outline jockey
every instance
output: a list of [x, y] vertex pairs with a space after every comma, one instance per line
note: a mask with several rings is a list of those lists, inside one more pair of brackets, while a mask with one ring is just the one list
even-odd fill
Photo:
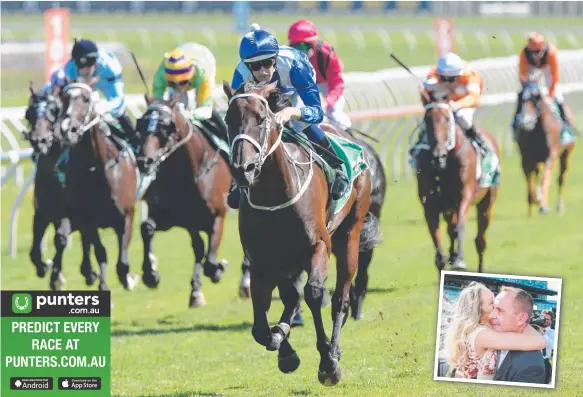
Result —
[[92, 83], [94, 89], [101, 91], [107, 102], [106, 107], [107, 111], [118, 121], [122, 128], [119, 132], [124, 134], [124, 138], [134, 146], [135, 134], [135, 129], [132, 121], [126, 111], [126, 102], [122, 72], [122, 67], [117, 57], [114, 53], [103, 48], [98, 48], [94, 42], [89, 40], [75, 40], [72, 50], [71, 58], [64, 67], [65, 75], [68, 81], [76, 81], [78, 77], [82, 77], [88, 81], [95, 79], [96, 81]]
[[31, 125], [35, 125], [34, 121], [44, 113], [47, 105], [47, 97], [50, 95], [57, 95], [64, 87], [67, 84], [63, 68], [59, 68], [53, 71], [48, 81], [44, 85], [40, 94], [38, 102], [27, 109], [25, 118]]
[[[294, 128], [299, 129], [306, 134], [310, 140], [323, 148], [327, 152], [335, 154], [335, 150], [324, 131], [318, 125], [323, 119], [323, 112], [321, 106], [319, 89], [315, 81], [315, 72], [307, 57], [304, 53], [287, 46], [279, 46], [277, 39], [273, 35], [254, 24], [251, 31], [245, 35], [241, 41], [239, 49], [240, 62], [236, 67], [231, 86], [237, 90], [245, 81], [254, 80], [260, 82], [277, 82], [278, 89], [288, 93], [293, 106], [279, 111], [275, 116], [276, 122], [283, 125], [292, 119]], [[336, 177], [331, 189], [331, 196], [335, 200], [341, 197], [349, 187], [349, 183], [342, 170], [342, 161], [330, 161], [330, 166], [336, 170]], [[238, 202], [239, 189], [234, 189], [229, 195], [229, 205], [233, 208], [234, 201]], [[321, 153], [324, 157], [327, 153]]]
[[[557, 84], [560, 79], [560, 73], [556, 46], [546, 42], [543, 36], [533, 31], [529, 35], [527, 44], [520, 53], [519, 64], [519, 78], [523, 86], [528, 82], [533, 72], [542, 70], [544, 74], [550, 97], [553, 98], [559, 110], [563, 123], [568, 127], [570, 123], [566, 116], [564, 108], [564, 99]], [[522, 108], [521, 93], [519, 93], [519, 98], [517, 102], [517, 109], [513, 124], [515, 130], [517, 121], [516, 116], [521, 112]]]
[[303, 52], [307, 55], [316, 73], [316, 82], [320, 90], [325, 96], [324, 100], [327, 106], [326, 111], [328, 118], [339, 123], [347, 128], [351, 127], [351, 120], [344, 111], [345, 100], [344, 93], [345, 84], [342, 75], [343, 65], [338, 57], [336, 52], [328, 41], [319, 40], [316, 26], [309, 20], [300, 19], [291, 26], [288, 32], [288, 40], [290, 46]]
[[[216, 62], [214, 57], [208, 48], [196, 43], [186, 43], [165, 54], [164, 59], [155, 73], [152, 91], [154, 99], [163, 99], [167, 93], [171, 95], [181, 95], [181, 102], [186, 105], [183, 110], [187, 117], [193, 120], [204, 121], [209, 119], [217, 125], [213, 132], [223, 133], [219, 137], [227, 142], [226, 127], [222, 118], [213, 108], [212, 90], [215, 84]], [[191, 89], [196, 91], [196, 100], [188, 100], [188, 93]], [[152, 98], [147, 98], [149, 103]]]
[[473, 121], [476, 109], [480, 102], [483, 89], [483, 80], [476, 70], [472, 69], [467, 62], [463, 61], [459, 56], [453, 53], [449, 53], [439, 58], [437, 64], [430, 71], [424, 83], [424, 88], [427, 93], [432, 92], [443, 92], [449, 100], [449, 103], [454, 113], [455, 118], [458, 123], [465, 131], [467, 137], [475, 141], [482, 150], [486, 151], [486, 145], [478, 135]]

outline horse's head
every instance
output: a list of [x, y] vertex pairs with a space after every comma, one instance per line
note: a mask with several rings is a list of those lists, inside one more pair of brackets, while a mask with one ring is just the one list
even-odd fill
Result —
[[57, 120], [62, 110], [62, 104], [60, 99], [58, 96], [48, 95], [45, 99], [46, 104], [42, 112], [38, 115], [34, 129], [32, 129], [30, 136], [31, 141], [38, 151], [44, 155], [49, 153], [53, 145], [59, 138], [58, 128], [54, 128], [57, 126]]
[[137, 160], [138, 167], [142, 173], [147, 174], [154, 172], [163, 160], [165, 156], [179, 139], [176, 133], [177, 129], [173, 112], [175, 101], [170, 102], [161, 100], [156, 100], [149, 105], [145, 113], [136, 123], [136, 128], [137, 132], [142, 138], [142, 144], [139, 156]]
[[528, 82], [523, 85], [519, 98], [521, 102], [521, 110], [519, 114], [517, 114], [517, 119], [519, 128], [526, 131], [532, 131], [535, 127], [538, 121], [540, 113], [540, 105], [542, 97], [539, 85], [535, 82]]
[[273, 110], [282, 107], [284, 98], [280, 98], [276, 90], [277, 83], [268, 84], [262, 83], [257, 84], [251, 83], [246, 83], [235, 92], [225, 80], [222, 87], [229, 100], [229, 105], [225, 120], [228, 128], [229, 139], [231, 143], [231, 160], [230, 164], [231, 172], [238, 186], [243, 187], [253, 186], [257, 181], [266, 158], [275, 150], [281, 141], [281, 134], [283, 127], [275, 122]]
[[92, 89], [90, 85], [76, 82], [68, 85], [64, 89], [62, 97], [63, 103], [63, 110], [60, 123], [61, 131], [65, 145], [75, 146], [81, 139], [86, 131], [90, 129], [99, 121], [99, 117], [96, 112]]
[[432, 163], [437, 166], [439, 170], [445, 170], [449, 151], [455, 147], [456, 143], [456, 126], [453, 112], [449, 104], [443, 99], [429, 102], [425, 106], [426, 112], [424, 118], [426, 129], [428, 142], [433, 158]]

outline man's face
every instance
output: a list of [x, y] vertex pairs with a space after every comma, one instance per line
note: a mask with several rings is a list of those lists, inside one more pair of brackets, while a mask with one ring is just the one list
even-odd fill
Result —
[[552, 319], [551, 315], [547, 314], [543, 314], [541, 317], [545, 318], [545, 322], [544, 327], [547, 328], [551, 326], [552, 324]]
[[495, 297], [494, 308], [489, 317], [491, 326], [495, 331], [504, 332], [518, 332], [521, 326], [524, 325], [528, 316], [526, 313], [520, 313], [515, 306], [515, 301], [516, 293], [509, 291], [503, 291]]
[[88, 79], [93, 76], [94, 73], [96, 68], [96, 64], [92, 64], [94, 65], [84, 67], [79, 69], [79, 75], [84, 78], [87, 79]]
[[276, 59], [274, 58], [265, 59], [260, 61], [252, 62], [248, 63], [247, 65], [251, 71], [255, 79], [261, 82], [270, 81], [275, 71]]

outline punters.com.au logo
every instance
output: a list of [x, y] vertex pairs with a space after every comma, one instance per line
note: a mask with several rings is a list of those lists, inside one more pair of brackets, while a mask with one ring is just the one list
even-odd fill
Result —
[[27, 314], [31, 312], [33, 304], [31, 295], [26, 293], [17, 293], [12, 295], [12, 309], [13, 313], [18, 314]]

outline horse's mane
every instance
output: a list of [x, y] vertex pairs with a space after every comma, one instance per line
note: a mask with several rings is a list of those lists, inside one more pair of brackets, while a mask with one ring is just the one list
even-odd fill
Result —
[[[273, 90], [267, 99], [270, 109], [274, 113], [279, 111], [287, 107], [291, 107], [291, 102], [288, 96], [283, 94], [278, 90]], [[264, 88], [269, 85], [269, 82], [264, 82], [246, 81], [236, 92], [236, 94], [253, 92], [256, 91], [260, 91]]]

